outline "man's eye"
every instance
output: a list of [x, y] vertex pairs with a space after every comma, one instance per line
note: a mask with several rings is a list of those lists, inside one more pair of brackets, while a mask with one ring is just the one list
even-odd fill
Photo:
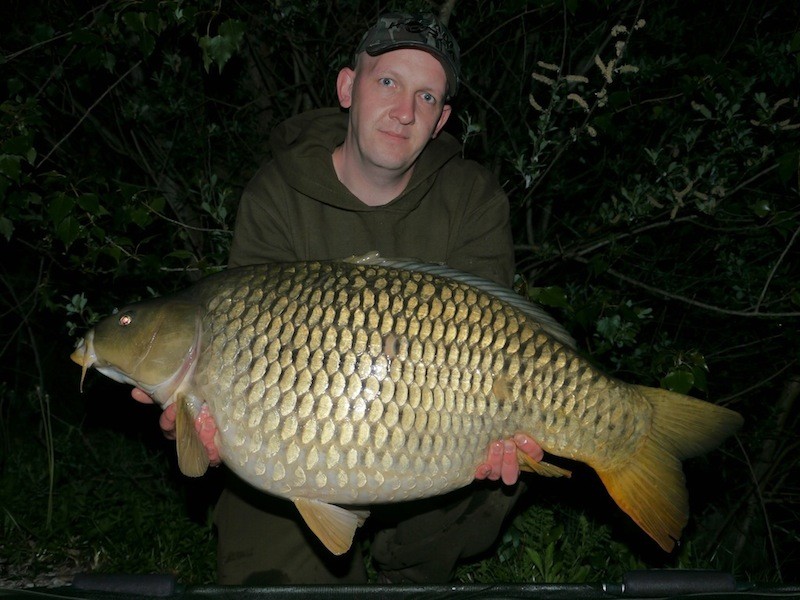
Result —
[[380, 79], [380, 84], [384, 86], [390, 86], [394, 83], [393, 82], [392, 78], [384, 77]]
[[436, 97], [429, 93], [422, 93], [422, 98], [425, 103], [431, 104], [435, 104], [436, 102]]

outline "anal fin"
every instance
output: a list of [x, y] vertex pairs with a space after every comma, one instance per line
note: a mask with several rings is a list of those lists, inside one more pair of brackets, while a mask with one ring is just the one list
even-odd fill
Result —
[[317, 500], [302, 498], [296, 498], [294, 503], [307, 525], [329, 551], [336, 555], [342, 555], [350, 549], [357, 528], [361, 526], [369, 515], [368, 511], [351, 511], [344, 508]]

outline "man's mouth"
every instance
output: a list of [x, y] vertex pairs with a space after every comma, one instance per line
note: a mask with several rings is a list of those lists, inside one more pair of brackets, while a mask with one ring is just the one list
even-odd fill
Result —
[[383, 134], [393, 139], [400, 140], [404, 140], [408, 139], [408, 136], [401, 132], [397, 132], [389, 130], [380, 130]]

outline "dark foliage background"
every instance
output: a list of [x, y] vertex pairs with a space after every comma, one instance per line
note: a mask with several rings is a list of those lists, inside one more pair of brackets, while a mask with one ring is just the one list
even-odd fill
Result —
[[170, 444], [161, 439], [155, 409], [134, 404], [124, 387], [92, 376], [80, 396], [77, 368], [66, 360], [77, 335], [120, 302], [170, 291], [224, 264], [240, 191], [266, 153], [270, 128], [301, 110], [335, 104], [334, 81], [362, 33], [380, 13], [391, 8], [434, 10], [447, 21], [461, 43], [465, 82], [448, 129], [463, 142], [464, 154], [493, 168], [512, 201], [520, 292], [550, 307], [598, 364], [628, 381], [676, 389], [735, 408], [746, 416], [745, 430], [721, 450], [686, 464], [694, 511], [682, 548], [673, 556], [662, 556], [612, 507], [590, 472], [568, 483], [538, 482], [493, 556], [458, 573], [464, 581], [598, 581], [640, 566], [700, 566], [732, 570], [741, 580], [795, 580], [800, 561], [798, 443], [800, 272], [798, 169], [800, 141], [800, 6], [795, 2], [728, 2], [563, 0], [426, 2], [157, 0], [55, 3], [9, 0], [0, 7], [0, 322], [0, 583], [81, 570], [144, 572], [174, 571], [186, 582], [213, 582], [212, 481], [189, 482], [175, 473]]

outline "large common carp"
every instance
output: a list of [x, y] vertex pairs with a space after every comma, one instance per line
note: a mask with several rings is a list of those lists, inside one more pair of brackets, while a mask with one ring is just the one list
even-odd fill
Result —
[[[618, 505], [666, 551], [672, 550], [688, 519], [688, 500], [680, 460], [712, 449], [742, 424], [739, 413], [677, 393], [625, 383], [601, 373], [571, 348], [571, 338], [542, 311], [508, 289], [443, 267], [387, 260], [375, 255], [352, 261], [270, 264], [232, 269], [207, 277], [180, 293], [127, 306], [97, 324], [71, 356], [85, 371], [92, 366], [111, 378], [143, 388], [163, 407], [176, 402], [179, 464], [187, 475], [202, 475], [209, 461], [191, 423], [205, 404], [218, 427], [216, 443], [222, 459], [238, 475], [257, 488], [293, 501], [312, 531], [337, 555], [350, 548], [355, 530], [368, 513], [352, 507], [433, 496], [470, 484], [490, 442], [524, 431], [551, 454], [581, 461], [593, 467]], [[569, 474], [556, 466], [529, 461], [522, 467], [548, 475]]]

